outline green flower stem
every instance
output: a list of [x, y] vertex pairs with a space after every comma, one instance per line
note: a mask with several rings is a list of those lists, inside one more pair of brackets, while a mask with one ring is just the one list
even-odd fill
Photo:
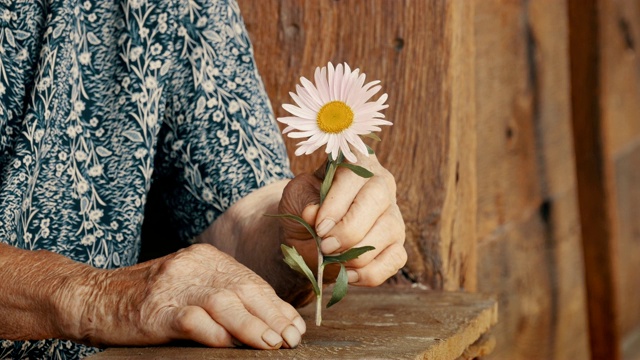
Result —
[[[317, 295], [316, 308], [316, 325], [320, 327], [322, 320], [322, 298], [323, 284], [324, 262], [324, 258], [321, 249], [321, 240], [319, 236], [314, 236], [317, 246], [318, 267], [317, 270], [317, 281], [320, 291]], [[322, 205], [331, 187], [335, 173], [342, 158], [341, 152], [337, 160], [333, 160], [330, 155], [326, 173], [320, 189], [320, 205]]]
[[316, 297], [316, 326], [320, 326], [322, 321], [322, 303], [323, 281], [323, 269], [324, 271], [323, 257], [322, 252], [318, 246], [318, 261], [317, 280], [318, 286], [320, 290]]

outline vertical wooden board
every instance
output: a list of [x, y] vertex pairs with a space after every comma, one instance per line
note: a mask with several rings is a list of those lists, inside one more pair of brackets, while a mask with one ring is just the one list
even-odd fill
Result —
[[477, 132], [478, 211], [477, 224], [478, 243], [480, 243], [499, 226], [526, 216], [528, 212], [540, 202], [540, 189], [537, 180], [535, 130], [533, 123], [533, 89], [529, 79], [531, 70], [528, 55], [528, 28], [524, 5], [521, 1], [488, 0], [476, 2], [475, 30], [476, 48], [476, 111], [478, 119]]
[[528, 49], [530, 76], [534, 94], [533, 111], [536, 130], [538, 173], [543, 199], [538, 212], [546, 228], [546, 243], [553, 255], [547, 258], [546, 271], [550, 281], [551, 311], [552, 326], [548, 344], [553, 351], [553, 356], [558, 359], [585, 358], [589, 355], [584, 277], [574, 164], [573, 135], [571, 129], [570, 76], [567, 5], [565, 1], [549, 0], [527, 1], [526, 12], [529, 20]]
[[[575, 194], [570, 192], [552, 202], [547, 210], [534, 213], [529, 219], [509, 224], [479, 245], [478, 287], [480, 291], [497, 293], [499, 301], [499, 322], [492, 331], [497, 341], [496, 350], [486, 359], [587, 359], [589, 354], [582, 272], [582, 258], [579, 249], [579, 227], [575, 209]], [[575, 214], [571, 220], [564, 216], [566, 212]]]
[[[529, 79], [533, 94], [533, 114], [536, 131], [538, 174], [542, 182], [542, 198], [553, 198], [564, 193], [574, 191], [576, 186], [575, 175], [573, 140], [571, 125], [570, 84], [570, 75], [567, 8], [566, 1], [550, 0], [528, 1], [525, 11], [528, 18], [527, 49], [529, 68]], [[575, 207], [569, 215], [572, 219], [578, 211]]]
[[618, 230], [617, 248], [616, 253], [618, 258], [616, 283], [619, 294], [618, 301], [621, 334], [626, 335], [640, 325], [640, 307], [637, 302], [640, 297], [640, 281], [636, 275], [640, 270], [640, 194], [638, 188], [640, 177], [640, 54], [640, 2], [633, 0], [603, 1], [600, 5], [599, 14], [602, 43], [600, 50], [602, 65], [600, 69], [602, 117], [606, 139], [606, 160], [612, 163], [614, 172], [616, 192], [616, 226]]
[[640, 276], [640, 225], [640, 146], [636, 146], [634, 150], [618, 158], [615, 162], [615, 173], [617, 192], [619, 237], [617, 253], [618, 261], [618, 270], [617, 288], [619, 292], [618, 303], [620, 314], [620, 332], [625, 336], [640, 327]]
[[607, 1], [591, 0], [568, 0], [568, 13], [570, 27], [569, 38], [570, 43], [572, 124], [576, 162], [576, 177], [581, 223], [589, 322], [590, 346], [592, 358], [620, 359], [620, 345], [618, 308], [616, 283], [617, 263], [616, 255], [617, 239], [615, 223], [616, 216], [615, 193], [612, 164], [608, 158], [606, 142], [607, 138], [602, 114], [602, 90], [601, 81], [602, 59], [601, 50], [607, 40], [602, 38], [600, 12]]
[[618, 153], [628, 151], [630, 147], [640, 145], [640, 3], [636, 0], [619, 0], [615, 1], [601, 1], [599, 10], [601, 45], [601, 74], [600, 78], [602, 89], [601, 95], [602, 117], [604, 122], [608, 156], [614, 156]]
[[442, 261], [443, 281], [442, 288], [446, 290], [457, 290], [461, 288], [471, 291], [475, 290], [477, 281], [476, 272], [476, 216], [477, 208], [476, 177], [476, 127], [475, 104], [475, 65], [474, 28], [473, 24], [474, 12], [474, 4], [463, 0], [454, 0], [449, 2], [447, 28], [450, 33], [451, 61], [447, 89], [451, 104], [449, 123], [448, 175], [446, 188], [447, 190], [441, 218], [440, 237], [440, 257]]
[[576, 188], [556, 197], [546, 205], [541, 208], [539, 213], [546, 228], [547, 235], [546, 240], [547, 247], [553, 253], [547, 259], [544, 269], [550, 281], [550, 311], [552, 324], [551, 333], [547, 337], [555, 359], [588, 359], [590, 354], [584, 273], [584, 264], [581, 246], [581, 237]]
[[478, 245], [478, 288], [480, 292], [490, 292], [498, 295], [499, 322], [492, 330], [497, 342], [495, 350], [487, 359], [553, 359], [549, 335], [553, 334], [550, 314], [551, 300], [549, 279], [545, 260], [553, 254], [546, 247], [546, 235], [543, 225], [536, 215], [522, 222], [509, 224], [498, 233]]
[[566, 2], [550, 0], [546, 1], [485, 1], [476, 3], [476, 37], [477, 41], [476, 88], [478, 123], [478, 184], [479, 288], [483, 291], [500, 291], [500, 322], [496, 331], [497, 345], [496, 359], [564, 358], [586, 358], [589, 354], [586, 319], [580, 237], [576, 199], [569, 97], [570, 84], [568, 50], [568, 31]]
[[[380, 160], [395, 175], [398, 185], [398, 199], [407, 227], [407, 248], [410, 259], [404, 272], [411, 280], [427, 283], [436, 288], [459, 287], [462, 277], [444, 269], [450, 266], [463, 268], [461, 261], [449, 263], [446, 259], [459, 257], [448, 255], [441, 246], [442, 226], [454, 224], [453, 218], [463, 211], [448, 211], [444, 216], [444, 203], [448, 197], [457, 210], [475, 206], [473, 164], [462, 163], [459, 167], [471, 173], [459, 177], [460, 196], [449, 194], [457, 189], [448, 185], [455, 176], [451, 162], [458, 159], [449, 157], [452, 142], [469, 142], [473, 134], [452, 135], [451, 128], [454, 122], [468, 119], [463, 125], [473, 129], [466, 109], [451, 112], [452, 98], [462, 105], [466, 96], [463, 84], [453, 83], [452, 79], [466, 81], [450, 71], [452, 42], [464, 47], [474, 45], [451, 39], [462, 32], [451, 25], [452, 19], [462, 26], [469, 16], [463, 13], [462, 2], [422, 1], [364, 1], [240, 0], [240, 5], [254, 45], [257, 62], [277, 115], [285, 115], [280, 104], [291, 102], [287, 93], [293, 90], [300, 75], [311, 77], [316, 66], [345, 61], [367, 73], [369, 79], [379, 78], [389, 96], [390, 107], [385, 114], [396, 124], [382, 133], [383, 142], [375, 145]], [[291, 159], [295, 173], [312, 170], [321, 161], [322, 155]], [[458, 233], [453, 231], [446, 236], [460, 236], [461, 245], [471, 240], [472, 232], [460, 230], [464, 222], [459, 220]], [[460, 152], [460, 159], [465, 162], [473, 148], [472, 144]], [[290, 155], [293, 156], [294, 142], [287, 139]]]

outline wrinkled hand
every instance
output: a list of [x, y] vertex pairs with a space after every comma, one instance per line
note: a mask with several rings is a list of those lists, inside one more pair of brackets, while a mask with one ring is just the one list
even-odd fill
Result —
[[88, 343], [104, 345], [146, 345], [166, 343], [172, 340], [192, 340], [211, 347], [229, 347], [238, 345], [238, 341], [258, 349], [271, 349], [297, 346], [306, 330], [305, 323], [293, 307], [280, 299], [266, 282], [253, 272], [213, 246], [201, 244], [189, 247], [171, 255], [129, 268], [100, 272], [96, 279], [91, 301], [84, 301], [81, 333]]
[[[322, 237], [321, 248], [325, 255], [337, 254], [354, 247], [374, 246], [375, 250], [370, 251], [345, 264], [348, 270], [349, 284], [363, 286], [377, 286], [395, 274], [407, 262], [407, 254], [404, 248], [405, 232], [404, 222], [396, 201], [396, 184], [392, 175], [380, 165], [375, 155], [365, 156], [359, 154], [357, 164], [372, 171], [375, 175], [368, 179], [362, 178], [346, 168], [338, 167], [333, 184], [322, 206], [317, 205], [319, 201], [319, 192], [324, 166], [314, 174], [303, 174], [292, 180], [285, 189], [280, 204], [279, 212], [299, 215], [315, 228], [318, 235]], [[291, 220], [283, 219], [284, 243], [295, 246], [312, 270], [317, 268], [316, 244], [304, 227]], [[324, 278], [337, 275], [335, 270]]]

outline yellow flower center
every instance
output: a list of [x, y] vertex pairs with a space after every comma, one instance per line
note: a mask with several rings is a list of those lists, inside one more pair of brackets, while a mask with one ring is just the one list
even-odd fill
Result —
[[319, 111], [317, 115], [317, 123], [319, 128], [324, 132], [337, 134], [350, 127], [353, 122], [354, 114], [351, 108], [345, 103], [341, 101], [331, 101], [323, 106]]

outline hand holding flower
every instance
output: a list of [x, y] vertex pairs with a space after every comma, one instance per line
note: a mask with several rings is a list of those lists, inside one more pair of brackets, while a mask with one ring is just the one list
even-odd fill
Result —
[[[348, 283], [373, 286], [378, 285], [391, 276], [406, 262], [406, 253], [403, 247], [404, 237], [404, 224], [395, 200], [395, 182], [392, 175], [378, 163], [373, 151], [365, 145], [361, 136], [377, 138], [372, 132], [381, 130], [379, 126], [391, 124], [380, 111], [388, 107], [385, 103], [388, 95], [384, 94], [375, 101], [367, 101], [381, 89], [376, 80], [365, 84], [365, 75], [351, 70], [347, 64], [334, 67], [330, 62], [326, 68], [317, 68], [315, 74], [316, 86], [303, 77], [296, 94], [290, 93], [297, 105], [282, 105], [294, 116], [277, 119], [289, 126], [283, 132], [293, 138], [309, 138], [298, 144], [296, 155], [309, 154], [326, 144], [325, 152], [329, 154], [324, 176], [316, 177], [304, 175], [293, 180], [285, 190], [280, 208], [285, 230], [285, 243], [294, 247], [282, 246], [285, 262], [293, 269], [305, 275], [312, 284], [317, 298], [316, 325], [321, 323], [321, 299], [325, 266], [339, 265], [339, 271], [331, 300], [327, 306], [333, 305], [346, 295]], [[308, 265], [318, 269], [314, 275]]]

